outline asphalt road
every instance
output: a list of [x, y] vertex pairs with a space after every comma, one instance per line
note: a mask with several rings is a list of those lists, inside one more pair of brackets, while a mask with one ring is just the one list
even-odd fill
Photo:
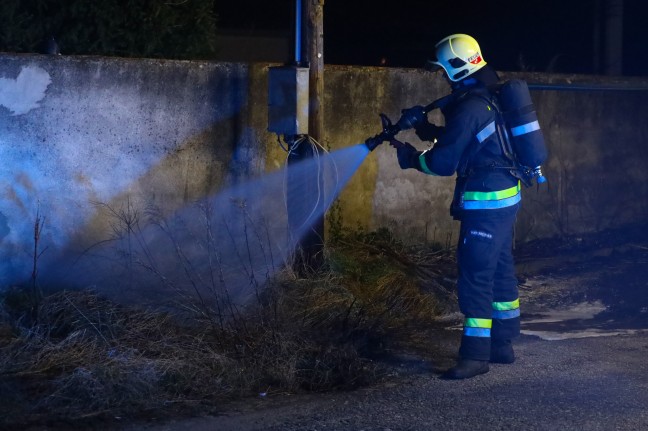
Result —
[[302, 396], [280, 396], [248, 401], [231, 406], [219, 416], [199, 418], [137, 428], [152, 431], [196, 431], [307, 430], [311, 431], [332, 430], [556, 430], [648, 430], [648, 332], [641, 331], [636, 334], [547, 341], [534, 336], [522, 336], [515, 347], [519, 359], [512, 365], [492, 365], [489, 373], [465, 381], [448, 381], [439, 379], [434, 364], [410, 362], [403, 367], [415, 371], [375, 387], [351, 392]]
[[602, 246], [583, 248], [580, 255], [572, 250], [543, 261], [534, 256], [532, 271], [521, 258], [519, 272], [531, 271], [534, 275], [524, 280], [521, 291], [523, 334], [515, 345], [518, 361], [509, 365], [493, 364], [489, 373], [462, 381], [439, 380], [440, 372], [452, 365], [460, 337], [459, 324], [452, 324], [429, 334], [430, 342], [438, 353], [432, 358], [402, 357], [396, 362], [393, 375], [379, 385], [355, 391], [305, 395], [269, 395], [224, 406], [221, 415], [125, 427], [129, 431], [253, 431], [310, 431], [465, 430], [469, 431], [494, 430], [648, 430], [648, 245], [644, 237], [640, 243], [635, 237], [610, 240]]

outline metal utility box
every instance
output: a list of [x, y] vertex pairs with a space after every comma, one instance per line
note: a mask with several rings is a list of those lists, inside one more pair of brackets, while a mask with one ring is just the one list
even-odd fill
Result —
[[289, 66], [269, 67], [268, 123], [268, 131], [281, 135], [297, 135], [308, 134], [309, 76], [309, 68]]

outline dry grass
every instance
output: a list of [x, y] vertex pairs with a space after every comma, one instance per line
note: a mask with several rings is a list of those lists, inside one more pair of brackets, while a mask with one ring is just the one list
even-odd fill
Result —
[[453, 295], [443, 285], [455, 268], [447, 252], [405, 249], [384, 234], [347, 236], [328, 248], [327, 269], [308, 279], [300, 279], [285, 271], [264, 289], [261, 299], [222, 327], [215, 327], [204, 314], [182, 315], [157, 312], [118, 305], [90, 291], [61, 291], [43, 297], [35, 310], [22, 289], [14, 289], [5, 293], [0, 304], [0, 419], [0, 427], [51, 421], [80, 421], [105, 417], [132, 416], [148, 412], [177, 411], [182, 408], [213, 408], [225, 400], [266, 392], [318, 391], [354, 387], [372, 382], [381, 376], [381, 368], [374, 358], [387, 349], [406, 344], [415, 327], [424, 327], [449, 306], [446, 300]]
[[192, 402], [196, 396], [215, 398], [230, 393], [233, 385], [226, 380], [233, 365], [232, 360], [214, 350], [208, 341], [209, 335], [194, 328], [185, 331], [170, 315], [120, 307], [87, 291], [74, 292], [64, 291], [43, 298], [36, 320], [30, 324], [22, 323], [20, 314], [11, 324], [11, 338], [4, 340], [0, 357], [0, 383], [7, 398], [2, 400], [0, 409], [8, 408], [12, 415], [6, 419], [21, 417], [36, 419], [72, 419], [100, 415], [106, 412], [126, 414], [143, 410], [161, 408], [170, 403]]

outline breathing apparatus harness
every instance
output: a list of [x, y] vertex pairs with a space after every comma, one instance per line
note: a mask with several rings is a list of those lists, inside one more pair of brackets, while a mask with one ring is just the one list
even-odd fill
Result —
[[527, 187], [533, 186], [534, 181], [538, 184], [543, 184], [547, 180], [542, 173], [541, 166], [548, 156], [547, 149], [537, 116], [526, 82], [522, 80], [510, 80], [489, 88], [490, 99], [483, 99], [496, 113], [495, 130], [503, 155], [509, 162], [511, 166], [505, 167], [489, 167], [497, 169], [507, 169]]

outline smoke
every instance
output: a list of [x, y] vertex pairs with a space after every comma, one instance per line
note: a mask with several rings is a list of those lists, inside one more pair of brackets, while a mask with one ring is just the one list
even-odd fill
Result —
[[[366, 146], [362, 144], [331, 152], [316, 152], [314, 156], [286, 166], [282, 169], [235, 185], [198, 201], [170, 215], [162, 214], [160, 210], [152, 207], [140, 207], [130, 201], [122, 207], [114, 208], [104, 205], [99, 208], [110, 218], [113, 234], [109, 241], [97, 245], [72, 260], [67, 257], [45, 271], [52, 280], [59, 280], [66, 285], [91, 286], [123, 296], [125, 300], [140, 301], [144, 297], [154, 302], [164, 301], [174, 294], [206, 296], [212, 294], [227, 295], [230, 300], [241, 303], [258, 294], [268, 280], [292, 261], [296, 245], [317, 220], [321, 219], [369, 153]], [[305, 196], [303, 190], [312, 190]]]

